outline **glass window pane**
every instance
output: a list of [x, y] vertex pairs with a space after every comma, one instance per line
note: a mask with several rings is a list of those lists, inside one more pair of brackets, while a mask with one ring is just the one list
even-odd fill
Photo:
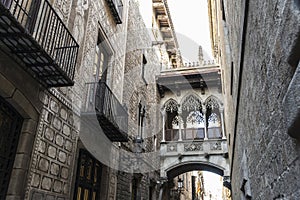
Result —
[[88, 200], [89, 198], [89, 191], [90, 190], [86, 189], [84, 191], [84, 200]]
[[80, 200], [81, 198], [81, 187], [78, 187], [77, 194], [77, 200]]

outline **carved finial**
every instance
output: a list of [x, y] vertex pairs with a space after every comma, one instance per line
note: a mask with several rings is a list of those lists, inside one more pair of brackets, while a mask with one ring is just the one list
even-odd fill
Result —
[[200, 65], [202, 65], [204, 60], [203, 56], [203, 52], [201, 44], [199, 47], [198, 56], [199, 61]]

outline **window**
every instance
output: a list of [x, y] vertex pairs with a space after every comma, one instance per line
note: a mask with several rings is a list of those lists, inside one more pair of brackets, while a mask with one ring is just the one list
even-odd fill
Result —
[[206, 115], [207, 119], [207, 130], [208, 138], [222, 138], [221, 123], [220, 116], [219, 105], [215, 99], [214, 98], [210, 98], [206, 101], [207, 109]]
[[142, 70], [141, 75], [143, 80], [146, 85], [148, 85], [148, 84], [145, 77], [145, 66], [147, 63], [147, 62], [146, 58], [144, 54], [142, 54]]
[[138, 137], [139, 135], [141, 139], [142, 139], [144, 132], [144, 127], [145, 123], [144, 125], [145, 121], [144, 122], [145, 114], [145, 105], [144, 107], [140, 101], [138, 108], [139, 106], [138, 113]]
[[106, 82], [108, 65], [109, 55], [109, 51], [108, 51], [106, 43], [107, 43], [101, 33], [101, 31], [98, 36], [97, 44], [96, 46], [94, 63], [93, 70], [93, 75], [96, 83], [97, 82], [100, 80], [104, 80], [102, 81]]
[[122, 0], [106, 0], [110, 9], [114, 19], [116, 23], [117, 24], [121, 24], [122, 22], [123, 8], [123, 4]]
[[78, 165], [76, 180], [74, 199], [79, 200], [96, 200], [100, 198], [100, 187], [101, 179], [102, 167], [101, 163], [94, 158], [88, 151], [81, 149], [79, 154]]
[[88, 100], [86, 104], [86, 108], [91, 109], [95, 108], [94, 107], [96, 93], [97, 85], [98, 81], [107, 82], [109, 78], [108, 74], [110, 70], [108, 66], [109, 61], [112, 54], [112, 51], [110, 47], [109, 42], [106, 37], [104, 32], [103, 32], [101, 28], [99, 30], [96, 46], [95, 49], [94, 62], [92, 68], [92, 73], [93, 79], [92, 83], [88, 83]]

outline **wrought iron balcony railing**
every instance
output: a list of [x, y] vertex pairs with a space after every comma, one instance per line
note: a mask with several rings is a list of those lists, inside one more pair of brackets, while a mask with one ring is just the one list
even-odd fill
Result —
[[0, 42], [7, 47], [2, 49], [21, 60], [23, 68], [27, 71], [43, 85], [49, 87], [69, 86], [74, 84], [73, 80], [78, 51], [79, 46], [63, 22], [48, 1], [49, 0], [0, 0]]
[[85, 118], [90, 122], [95, 119], [98, 123], [90, 123], [89, 126], [100, 126], [104, 133], [111, 141], [116, 142], [123, 142], [128, 141], [128, 116], [127, 111], [120, 103], [113, 93], [109, 88], [104, 82], [92, 82], [86, 84], [85, 92], [86, 96], [85, 102], [82, 106], [81, 113], [81, 118]]
[[128, 116], [127, 111], [121, 104], [113, 93], [107, 85], [103, 82], [99, 82], [97, 85], [95, 100], [95, 108], [98, 121], [105, 134], [111, 141], [118, 142], [128, 142]]
[[122, 0], [106, 0], [108, 4], [114, 18], [114, 19], [117, 24], [121, 24], [122, 23], [123, 9], [123, 5]]

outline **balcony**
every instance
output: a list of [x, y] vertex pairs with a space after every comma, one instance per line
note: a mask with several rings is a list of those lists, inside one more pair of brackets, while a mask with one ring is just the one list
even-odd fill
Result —
[[116, 23], [117, 24], [121, 24], [122, 22], [123, 9], [123, 5], [122, 0], [106, 0], [111, 11], [113, 16]]
[[23, 68], [45, 87], [54, 87], [71, 86], [75, 83], [73, 82], [77, 56], [79, 46], [63, 22], [47, 0], [0, 0], [0, 45], [3, 50], [19, 62]]
[[128, 142], [128, 136], [127, 134], [128, 130], [128, 116], [127, 111], [121, 104], [113, 93], [107, 85], [103, 81], [98, 83], [87, 83], [87, 97], [86, 102], [82, 110], [82, 117], [88, 118], [89, 116], [96, 115], [99, 124], [96, 126], [100, 126], [107, 138], [113, 142]]
[[[181, 130], [182, 134], [182, 140], [188, 140], [186, 141], [197, 140], [204, 140], [205, 136], [205, 133], [204, 128], [187, 128]], [[222, 132], [220, 127], [213, 127], [207, 129], [207, 135], [208, 139], [221, 139], [222, 137]], [[166, 141], [178, 141], [179, 137], [179, 130], [177, 129], [167, 129], [166, 132]]]

